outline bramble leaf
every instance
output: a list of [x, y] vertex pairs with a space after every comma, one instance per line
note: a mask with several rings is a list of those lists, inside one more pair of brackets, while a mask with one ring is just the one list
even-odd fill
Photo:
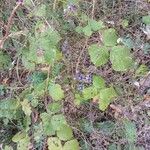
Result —
[[22, 58], [22, 63], [25, 68], [29, 70], [34, 70], [35, 68], [35, 63], [31, 62], [27, 59], [25, 55], [23, 55]]
[[56, 101], [61, 100], [64, 98], [64, 91], [62, 90], [60, 85], [59, 84], [55, 84], [51, 83], [48, 88], [50, 96]]
[[61, 142], [58, 137], [51, 137], [47, 139], [49, 140], [47, 142], [48, 146], [48, 150], [62, 150], [62, 146]]
[[102, 21], [98, 21], [90, 19], [88, 24], [89, 24], [91, 28], [93, 31], [97, 31], [105, 27]]
[[123, 121], [125, 130], [126, 138], [130, 144], [136, 142], [137, 138], [136, 127], [135, 123], [134, 123], [129, 120], [125, 120]]
[[40, 17], [44, 17], [46, 14], [46, 5], [42, 4], [41, 5], [37, 7], [34, 11], [34, 15]]
[[58, 131], [59, 129], [60, 131], [60, 129], [63, 125], [67, 125], [66, 119], [65, 119], [64, 115], [60, 114], [52, 116], [51, 121], [51, 123], [54, 129]]
[[84, 31], [82, 31], [83, 29], [83, 27], [79, 26], [78, 25], [75, 29], [76, 32], [80, 34]]
[[27, 6], [32, 6], [32, 2], [29, 0], [24, 0], [24, 4], [27, 8]]
[[92, 86], [88, 87], [84, 89], [83, 89], [82, 93], [83, 97], [84, 100], [88, 100], [92, 98], [97, 95], [97, 89]]
[[0, 49], [0, 70], [4, 69], [4, 70], [9, 68], [7, 67], [9, 67], [11, 63], [11, 59], [9, 55], [5, 53], [3, 53]]
[[90, 57], [91, 60], [95, 66], [101, 66], [107, 63], [108, 61], [109, 55], [107, 47], [103, 46], [101, 47], [96, 44], [94, 44], [90, 46], [88, 50]]
[[35, 28], [35, 32], [34, 36], [30, 36], [28, 37], [29, 43], [29, 48], [25, 48], [27, 49], [24, 51], [23, 50], [22, 58], [25, 66], [31, 68], [35, 66], [31, 64], [48, 64], [53, 65], [56, 60], [58, 60], [60, 59], [56, 57], [60, 57], [58, 51], [57, 47], [56, 47], [61, 38], [60, 37], [59, 33], [54, 29], [51, 27], [48, 28], [41, 23], [38, 23]]
[[12, 150], [14, 149], [10, 146], [6, 145], [5, 146], [4, 150]]
[[12, 139], [13, 142], [18, 142], [22, 139], [26, 137], [26, 133], [24, 132], [18, 132]]
[[30, 141], [30, 137], [24, 132], [20, 132], [18, 133], [13, 137], [12, 141], [16, 142], [17, 144], [17, 150], [25, 150], [29, 149]]
[[72, 139], [74, 140], [69, 141], [64, 144], [63, 150], [80, 150], [79, 144], [77, 140], [76, 139]]
[[1, 100], [0, 103], [0, 118], [7, 117], [5, 118], [11, 119], [16, 117], [16, 114], [20, 106], [20, 102], [18, 100], [14, 99], [4, 99], [6, 100]]
[[100, 97], [99, 102], [99, 106], [100, 110], [104, 111], [112, 101], [115, 97], [117, 97], [116, 91], [115, 91], [113, 87], [109, 87], [111, 88], [107, 88], [100, 90], [99, 99]]
[[62, 125], [61, 127], [57, 132], [57, 138], [58, 136], [60, 140], [65, 141], [70, 140], [73, 136], [72, 128], [70, 126], [66, 125]]
[[50, 135], [48, 136], [53, 135], [55, 134], [55, 129], [53, 127], [51, 120], [52, 116], [51, 115], [46, 113], [42, 113], [40, 116], [42, 120], [44, 133], [46, 135]]
[[110, 60], [112, 64], [113, 69], [116, 71], [125, 71], [129, 70], [132, 66], [133, 65], [133, 61], [130, 53], [130, 49], [126, 48], [128, 47], [122, 46], [116, 46], [114, 47], [113, 47], [110, 53]]
[[130, 22], [126, 19], [123, 19], [121, 23], [122, 27], [124, 28], [128, 27], [129, 23]]
[[47, 77], [47, 74], [43, 72], [37, 71], [33, 72], [31, 75], [30, 74], [28, 78], [29, 82], [30, 82], [34, 85], [38, 85], [38, 84], [43, 82]]
[[56, 102], [55, 102], [48, 104], [47, 108], [47, 112], [50, 114], [54, 114], [60, 111], [62, 107], [60, 103]]
[[103, 38], [103, 42], [105, 46], [115, 46], [117, 44], [117, 40], [118, 38], [116, 30], [114, 28], [110, 28], [106, 30], [105, 30], [102, 35]]
[[90, 25], [88, 25], [82, 28], [83, 33], [87, 36], [91, 36], [93, 32], [92, 31]]
[[55, 46], [50, 45], [50, 39], [49, 41], [48, 37], [40, 37], [38, 38], [31, 38], [30, 43], [29, 51], [27, 55], [27, 59], [31, 62], [38, 64], [53, 64], [56, 58], [56, 50], [57, 50]]
[[98, 76], [94, 75], [93, 78], [93, 86], [98, 89], [101, 89], [106, 87], [105, 82], [105, 80], [100, 76]]
[[149, 70], [148, 66], [147, 66], [143, 64], [141, 64], [135, 72], [135, 76], [137, 77], [138, 76], [143, 76], [147, 74]]
[[105, 121], [103, 122], [97, 122], [96, 125], [97, 130], [103, 133], [103, 135], [110, 135], [108, 136], [112, 135], [112, 134], [115, 129], [115, 123], [111, 121]]
[[30, 115], [32, 112], [30, 104], [28, 100], [26, 99], [25, 99], [21, 102], [22, 108], [23, 112], [24, 110], [25, 115], [30, 116]]
[[34, 86], [34, 90], [32, 94], [36, 97], [39, 97], [44, 95], [45, 93], [46, 86], [46, 82], [45, 81], [43, 82], [38, 84]]
[[142, 22], [146, 24], [146, 25], [150, 25], [150, 15], [146, 15], [148, 16], [143, 16], [142, 18]]
[[43, 131], [43, 126], [41, 121], [39, 124], [36, 124], [33, 126], [34, 134], [33, 136], [35, 141], [38, 143], [39, 142], [43, 139], [43, 134], [44, 136]]

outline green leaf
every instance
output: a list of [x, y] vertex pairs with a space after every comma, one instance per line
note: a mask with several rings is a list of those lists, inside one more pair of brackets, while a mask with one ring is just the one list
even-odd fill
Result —
[[146, 24], [146, 25], [150, 25], [150, 15], [146, 15], [148, 16], [143, 16], [142, 18], [142, 22]]
[[16, 118], [16, 114], [20, 106], [20, 102], [18, 100], [14, 99], [4, 99], [6, 100], [1, 100], [0, 103], [0, 118], [1, 118], [5, 117], [9, 119]]
[[[29, 61], [27, 62], [38, 64], [48, 64], [53, 65], [55, 61], [59, 59], [60, 58], [56, 58], [61, 56], [58, 55], [58, 51], [57, 47], [56, 47], [61, 38], [58, 32], [52, 28], [40, 27], [44, 24], [38, 24], [36, 27], [35, 32], [35, 36], [30, 36], [28, 37], [29, 41], [29, 50], [24, 52], [23, 51], [23, 56]], [[36, 30], [40, 30], [39, 32], [37, 31]], [[42, 28], [43, 29], [38, 29], [40, 28]]]
[[90, 26], [88, 25], [84, 27], [83, 28], [82, 30], [85, 36], [91, 36], [93, 32], [92, 31]]
[[51, 121], [51, 123], [54, 129], [58, 131], [59, 129], [60, 131], [60, 129], [63, 125], [67, 125], [66, 119], [65, 119], [64, 115], [60, 114], [52, 116]]
[[70, 140], [73, 136], [72, 128], [70, 126], [66, 125], [62, 125], [60, 129], [60, 130], [57, 131], [57, 138], [58, 136], [60, 140], [65, 141]]
[[90, 19], [88, 23], [93, 31], [97, 31], [104, 28], [105, 27], [102, 21], [98, 21]]
[[6, 145], [5, 146], [4, 150], [12, 150], [14, 149], [10, 146]]
[[137, 132], [135, 123], [130, 121], [131, 120], [126, 119], [128, 120], [125, 120], [123, 121], [124, 125], [126, 138], [130, 144], [131, 144], [137, 141], [137, 133], [135, 132]]
[[26, 99], [25, 99], [21, 102], [22, 108], [23, 112], [24, 110], [25, 115], [30, 116], [32, 112], [30, 104], [28, 100]]
[[29, 149], [30, 143], [30, 138], [27, 134], [26, 137], [17, 142], [17, 150], [25, 150]]
[[99, 131], [103, 133], [103, 134], [107, 136], [111, 136], [112, 135], [114, 130], [115, 130], [115, 126], [116, 127], [114, 122], [110, 121], [103, 121], [105, 122], [96, 123], [96, 127], [95, 128]]
[[33, 92], [31, 95], [30, 93], [30, 97], [32, 95], [34, 96], [30, 99], [28, 99], [28, 102], [30, 100], [30, 102], [31, 106], [35, 108], [38, 107], [39, 101], [40, 103], [40, 97], [38, 98], [37, 96], [36, 98], [36, 94], [35, 96]]
[[48, 50], [45, 50], [44, 57], [46, 63], [51, 64], [53, 65], [55, 61], [57, 58], [56, 59], [57, 53], [57, 49], [56, 48], [52, 48]]
[[4, 96], [6, 89], [4, 85], [2, 84], [0, 84], [0, 96]]
[[43, 126], [41, 122], [39, 124], [35, 124], [33, 128], [34, 131], [33, 132], [34, 139], [37, 143], [41, 142], [41, 139], [42, 141], [44, 136], [43, 131]]
[[39, 97], [44, 95], [45, 94], [46, 86], [46, 81], [43, 82], [38, 84], [34, 86], [34, 91], [32, 93], [35, 97]]
[[53, 100], [54, 99], [55, 101], [62, 100], [64, 97], [64, 91], [62, 90], [60, 85], [59, 84], [55, 84], [51, 83], [48, 88], [49, 92], [49, 93]]
[[47, 36], [48, 40], [49, 41], [51, 45], [53, 45], [57, 46], [58, 42], [61, 40], [60, 33], [59, 35], [58, 31], [54, 30], [56, 29], [50, 28], [45, 32], [44, 31], [43, 37], [46, 36]]
[[87, 119], [82, 118], [79, 123], [80, 127], [80, 130], [83, 132], [88, 133], [92, 133], [94, 129], [93, 124], [94, 123], [92, 123]]
[[108, 150], [119, 150], [117, 148], [117, 144], [113, 143], [114, 144], [110, 144], [108, 148]]
[[82, 13], [81, 16], [81, 21], [84, 22], [88, 21], [89, 19], [89, 17], [84, 13]]
[[130, 22], [126, 19], [123, 19], [121, 23], [122, 27], [124, 28], [128, 27], [129, 23]]
[[82, 93], [83, 97], [84, 100], [88, 100], [96, 96], [97, 94], [97, 89], [92, 86], [88, 87], [84, 89], [83, 89]]
[[79, 26], [78, 25], [75, 29], [76, 32], [80, 34], [84, 31], [82, 31], [83, 29], [83, 27]]
[[60, 138], [55, 137], [51, 137], [49, 138], [48, 138], [47, 142], [48, 146], [48, 150], [62, 150], [62, 145], [60, 140], [58, 139]]
[[136, 71], [135, 74], [136, 77], [141, 76], [142, 76], [146, 75], [149, 71], [149, 70], [148, 66], [147, 66], [143, 64], [142, 63]]
[[29, 70], [34, 70], [35, 68], [35, 63], [31, 62], [27, 59], [25, 55], [23, 55], [22, 58], [22, 63], [25, 68]]
[[44, 133], [45, 135], [49, 135], [50, 136], [55, 134], [55, 130], [52, 124], [51, 120], [52, 116], [51, 115], [46, 113], [42, 113], [40, 116], [42, 120]]
[[143, 48], [144, 54], [149, 54], [150, 50], [150, 44], [149, 43], [145, 43]]
[[93, 78], [93, 86], [97, 89], [102, 89], [106, 87], [105, 82], [105, 80], [100, 76], [94, 75]]
[[106, 30], [105, 29], [102, 35], [104, 44], [106, 46], [115, 46], [117, 44], [117, 40], [118, 38], [116, 30], [114, 28], [110, 28]]
[[26, 133], [24, 132], [18, 132], [14, 137], [13, 135], [12, 141], [14, 142], [18, 142], [25, 138], [26, 137]]
[[135, 47], [135, 43], [132, 38], [131, 38], [127, 36], [128, 37], [124, 37], [120, 38], [122, 43], [125, 44], [123, 45], [129, 48], [134, 48]]
[[0, 50], [0, 70], [3, 70], [8, 69], [11, 63], [11, 59], [9, 55], [5, 53]]
[[100, 47], [96, 44], [94, 44], [90, 46], [88, 50], [90, 57], [91, 60], [95, 66], [101, 66], [107, 63], [108, 62], [109, 54], [107, 47], [104, 46]]
[[39, 6], [34, 8], [37, 8], [35, 9], [33, 14], [36, 16], [41, 17], [45, 17], [46, 15], [46, 5], [42, 4]]
[[12, 139], [12, 141], [17, 143], [17, 150], [25, 150], [29, 149], [30, 142], [30, 138], [27, 134], [26, 132], [22, 131], [23, 132], [18, 132]]
[[64, 65], [65, 64], [59, 63], [57, 63], [53, 66], [52, 71], [52, 76], [55, 77], [59, 75]]
[[91, 146], [87, 143], [88, 142], [83, 139], [81, 139], [80, 142], [80, 149], [83, 150], [91, 150]]
[[48, 37], [39, 37], [38, 39], [33, 38], [30, 42], [31, 42], [29, 49], [30, 50], [27, 55], [27, 59], [31, 62], [38, 64], [53, 64], [56, 58], [56, 49], [57, 51], [56, 47], [55, 47], [51, 45], [50, 44], [50, 39], [49, 41]]
[[114, 47], [113, 47], [110, 53], [110, 58], [112, 65], [112, 66], [115, 71], [125, 71], [129, 70], [132, 66], [133, 65], [133, 61], [130, 53], [130, 49], [126, 48], [128, 47], [122, 46], [116, 46]]
[[30, 76], [29, 74], [28, 80], [34, 85], [36, 85], [43, 82], [47, 77], [47, 74], [43, 72], [37, 71], [33, 72]]
[[112, 101], [115, 97], [117, 97], [116, 91], [115, 91], [113, 87], [109, 87], [111, 88], [107, 88], [100, 90], [99, 99], [100, 97], [99, 102], [99, 106], [100, 110], [104, 111]]
[[80, 150], [79, 144], [77, 140], [76, 139], [72, 139], [74, 140], [69, 141], [64, 144], [63, 150]]
[[83, 101], [84, 103], [84, 98], [79, 94], [75, 94], [75, 100], [74, 101], [75, 105], [79, 106]]
[[23, 128], [26, 132], [30, 130], [31, 121], [31, 117], [29, 116], [25, 116], [23, 119]]
[[53, 103], [48, 104], [47, 108], [47, 112], [51, 114], [54, 114], [60, 111], [62, 107], [62, 105], [61, 104], [57, 102], [53, 102]]
[[[60, 35], [56, 29], [51, 26], [52, 27], [48, 27], [44, 24], [46, 23], [41, 22], [38, 22], [35, 27], [35, 39], [39, 42], [41, 42], [40, 45], [42, 44], [44, 47], [44, 44], [48, 44], [47, 45], [49, 44], [50, 47], [57, 46], [58, 43], [61, 39]], [[34, 37], [29, 37], [32, 38]]]
[[24, 6], [32, 6], [32, 4], [31, 0], [24, 0]]

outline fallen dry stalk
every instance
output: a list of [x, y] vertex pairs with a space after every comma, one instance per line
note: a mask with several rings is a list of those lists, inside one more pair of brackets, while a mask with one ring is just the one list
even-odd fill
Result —
[[6, 32], [4, 36], [0, 39], [0, 49], [4, 49], [3, 48], [4, 43], [9, 36], [10, 29], [13, 22], [13, 18], [15, 14], [15, 13], [19, 7], [22, 3], [23, 2], [18, 2], [17, 4], [12, 11], [12, 12], [8, 20], [8, 22], [6, 26]]

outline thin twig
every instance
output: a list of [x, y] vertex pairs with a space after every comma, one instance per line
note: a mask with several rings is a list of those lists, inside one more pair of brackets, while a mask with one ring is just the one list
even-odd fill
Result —
[[6, 26], [6, 32], [4, 36], [4, 38], [3, 36], [1, 40], [0, 38], [0, 47], [2, 50], [4, 43], [9, 36], [8, 37], [10, 30], [10, 29], [12, 25], [13, 21], [13, 16], [14, 18], [15, 13], [19, 7], [22, 3], [23, 2], [18, 2], [17, 4], [12, 11], [12, 12], [8, 20], [8, 22]]
[[33, 6], [35, 7], [35, 2], [34, 4], [33, 0], [30, 0]]
[[56, 8], [56, 4], [57, 0], [54, 0], [53, 6], [53, 10], [54, 12]]
[[16, 71], [17, 77], [20, 84], [23, 85], [23, 83], [21, 81], [19, 74], [19, 68], [18, 70], [19, 66], [19, 56], [17, 60]]
[[96, 0], [93, 0], [92, 13], [92, 19], [94, 19], [94, 15], [95, 9]]

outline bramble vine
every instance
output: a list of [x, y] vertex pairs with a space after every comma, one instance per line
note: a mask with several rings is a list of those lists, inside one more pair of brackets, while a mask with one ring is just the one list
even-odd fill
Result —
[[[69, 83], [74, 95], [74, 103], [76, 107], [79, 107], [87, 101], [91, 101], [95, 103], [101, 112], [106, 111], [110, 104], [112, 103], [120, 96], [116, 88], [112, 83], [108, 84], [105, 80], [104, 77], [93, 73], [84, 74], [80, 68], [80, 64], [84, 51], [86, 50], [90, 59], [89, 60], [96, 68], [103, 67], [109, 63], [113, 71], [119, 73], [131, 71], [135, 71], [136, 62], [131, 52], [132, 42], [126, 41], [130, 39], [121, 39], [115, 27], [110, 27], [102, 20], [94, 18], [95, 0], [93, 2], [92, 13], [91, 18], [79, 9], [79, 0], [58, 1], [54, 1], [53, 5], [42, 2], [39, 4], [31, 0], [25, 0], [23, 1], [18, 1], [11, 14], [6, 25], [6, 30], [4, 35], [0, 40], [0, 70], [4, 71], [12, 69], [17, 59], [18, 61], [26, 72], [28, 72], [28, 76], [26, 80], [27, 86], [18, 89], [21, 90], [9, 98], [4, 99], [0, 101], [0, 117], [6, 126], [11, 122], [17, 125], [17, 133], [11, 137], [12, 141], [17, 144], [17, 150], [25, 150], [35, 148], [34, 145], [41, 147], [45, 144], [48, 148], [48, 150], [80, 150], [80, 145], [79, 140], [75, 138], [72, 126], [68, 123], [63, 111], [63, 102], [66, 97], [66, 90], [63, 84], [57, 80], [60, 76], [61, 71], [65, 68], [63, 62], [67, 55], [64, 55], [65, 51], [61, 50], [61, 46], [64, 34], [64, 32], [71, 31], [71, 33], [84, 41], [83, 45], [76, 62], [73, 72], [74, 77], [70, 78], [70, 83]], [[31, 20], [31, 28], [15, 32], [11, 28], [13, 25], [13, 21], [15, 14], [21, 7], [25, 7], [26, 11], [27, 19]], [[137, 137], [135, 124], [126, 119], [123, 123], [126, 131], [126, 137], [129, 137], [128, 141], [132, 149]], [[17, 41], [22, 44], [14, 44], [16, 47], [15, 56], [12, 64], [12, 59], [5, 48], [10, 44], [7, 43], [9, 36], [12, 41]], [[136, 68], [135, 76], [145, 75], [148, 71], [148, 69], [145, 65], [141, 65], [137, 70]], [[94, 42], [88, 45], [88, 41], [94, 34], [98, 34], [101, 38], [99, 42]], [[5, 90], [9, 87], [0, 85], [0, 95], [4, 96]], [[149, 24], [149, 16], [144, 16], [142, 19], [143, 23]], [[128, 27], [128, 20], [122, 20], [123, 28]], [[5, 150], [12, 149], [11, 146], [5, 145]], [[61, 8], [58, 12], [56, 10], [58, 6]], [[19, 33], [14, 37], [15, 33]]]

